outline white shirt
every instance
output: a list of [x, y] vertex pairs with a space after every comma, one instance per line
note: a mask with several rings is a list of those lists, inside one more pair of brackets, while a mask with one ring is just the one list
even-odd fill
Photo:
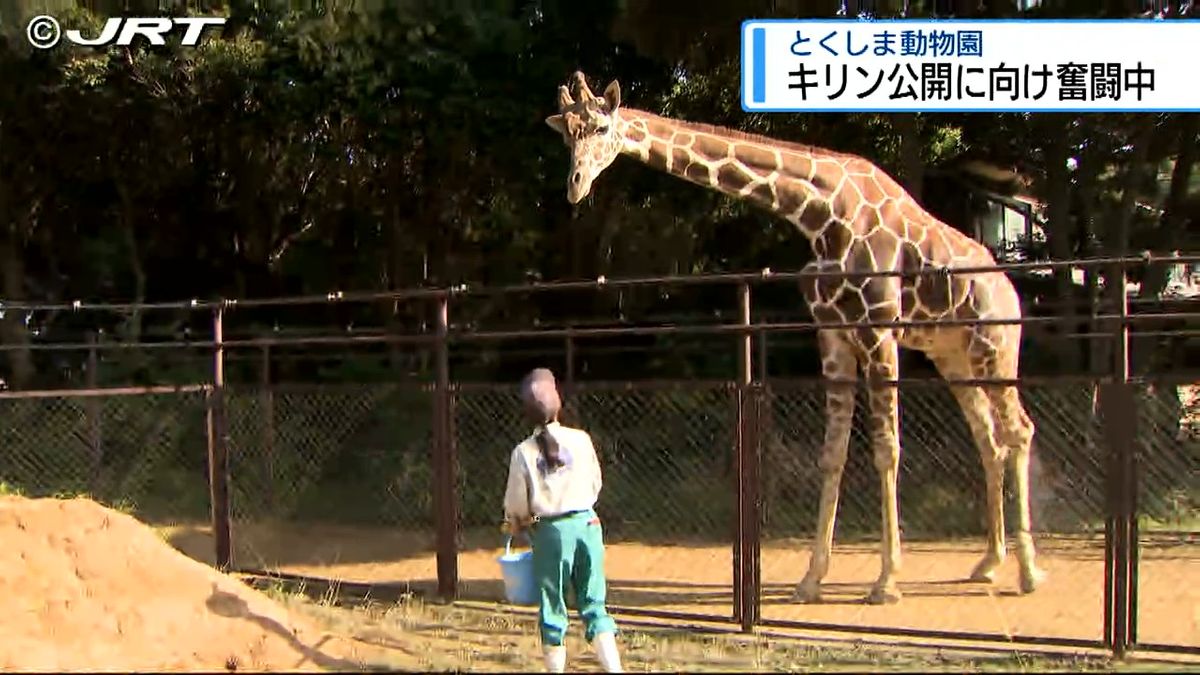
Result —
[[549, 517], [573, 511], [593, 509], [602, 486], [601, 470], [590, 434], [582, 430], [564, 426], [554, 421], [546, 425], [547, 432], [559, 443], [561, 457], [570, 458], [570, 463], [545, 473], [539, 466], [542, 456], [535, 438], [536, 432], [517, 445], [512, 452], [504, 504], [506, 519], [527, 522], [534, 517]]

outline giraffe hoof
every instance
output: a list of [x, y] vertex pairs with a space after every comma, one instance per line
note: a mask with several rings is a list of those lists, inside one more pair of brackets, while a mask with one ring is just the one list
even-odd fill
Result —
[[995, 582], [996, 569], [987, 569], [983, 570], [977, 569], [972, 572], [968, 578], [970, 582], [991, 584]]
[[822, 595], [819, 583], [813, 583], [803, 582], [797, 586], [793, 596], [794, 600], [804, 604], [819, 604], [822, 600]]
[[866, 604], [876, 605], [895, 604], [899, 602], [902, 596], [898, 588], [894, 585], [875, 586], [865, 598]]
[[969, 579], [972, 582], [987, 583], [993, 583], [997, 572], [1002, 562], [1002, 561], [989, 557], [980, 561], [970, 574]]
[[1022, 594], [1031, 594], [1046, 580], [1047, 574], [1044, 570], [1034, 567], [1028, 572], [1022, 571], [1020, 578], [1020, 589]]

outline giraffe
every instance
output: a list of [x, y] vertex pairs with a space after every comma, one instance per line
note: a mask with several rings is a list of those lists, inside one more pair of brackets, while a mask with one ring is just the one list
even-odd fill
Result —
[[[858, 322], [1017, 319], [1022, 314], [1016, 290], [1003, 271], [950, 275], [950, 268], [992, 266], [995, 259], [985, 247], [929, 214], [887, 173], [863, 157], [621, 107], [620, 85], [613, 79], [599, 97], [593, 94], [582, 72], [572, 74], [575, 94], [566, 85], [558, 87], [558, 113], [544, 119], [571, 150], [566, 199], [576, 205], [590, 193], [594, 180], [621, 154], [679, 178], [758, 205], [792, 223], [808, 241], [815, 258], [803, 271], [840, 273], [934, 271], [924, 276], [804, 277], [799, 286], [816, 324], [824, 378], [857, 383], [860, 370], [867, 379], [871, 447], [881, 486], [881, 572], [864, 600], [874, 605], [900, 601], [897, 579], [902, 563], [896, 486], [900, 455], [897, 389], [878, 381], [898, 378], [899, 347], [925, 352], [944, 379], [1016, 379], [1022, 326], [1015, 323], [903, 327], [853, 326]], [[1012, 385], [953, 386], [980, 455], [986, 477], [986, 550], [968, 578], [991, 583], [1006, 555], [1002, 489], [1007, 461], [1013, 464], [1018, 512], [1016, 539], [1021, 593], [1032, 593], [1047, 576], [1037, 563], [1031, 532], [1029, 466], [1034, 427]], [[795, 601], [821, 602], [821, 583], [829, 569], [842, 473], [846, 463], [855, 399], [852, 385], [826, 387], [826, 428], [818, 462], [822, 477], [817, 521], [808, 568], [795, 590]]]

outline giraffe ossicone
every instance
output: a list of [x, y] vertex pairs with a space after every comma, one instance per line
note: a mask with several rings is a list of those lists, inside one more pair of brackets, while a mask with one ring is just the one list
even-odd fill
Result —
[[[866, 599], [873, 604], [899, 601], [898, 575], [901, 559], [897, 487], [900, 453], [897, 388], [892, 383], [899, 375], [899, 347], [924, 351], [946, 380], [1011, 380], [1017, 377], [1022, 326], [996, 323], [936, 325], [938, 320], [1020, 319], [1022, 309], [1014, 286], [1002, 271], [953, 275], [955, 267], [989, 267], [996, 262], [986, 247], [932, 216], [886, 172], [860, 156], [699, 123], [676, 120], [622, 105], [619, 83], [612, 81], [599, 97], [592, 93], [582, 72], [572, 74], [572, 88], [558, 87], [558, 112], [545, 120], [571, 151], [566, 197], [574, 205], [590, 194], [596, 179], [620, 154], [690, 182], [757, 204], [792, 223], [810, 243], [815, 258], [806, 271], [909, 273], [903, 276], [809, 276], [799, 284], [817, 327], [823, 374], [830, 381], [867, 378], [870, 436], [881, 489], [881, 571]], [[990, 583], [1006, 556], [1003, 493], [1006, 464], [1012, 464], [1017, 506], [1016, 544], [1021, 592], [1032, 593], [1046, 576], [1037, 564], [1030, 517], [1029, 466], [1034, 427], [1013, 385], [950, 385], [979, 451], [986, 479], [987, 540], [984, 554], [968, 578]], [[816, 529], [808, 569], [796, 589], [797, 600], [819, 602], [830, 561], [842, 473], [846, 463], [855, 399], [853, 388], [831, 383], [826, 389], [826, 429], [818, 464], [823, 474]], [[886, 324], [898, 321], [929, 321], [929, 326], [894, 328]]]

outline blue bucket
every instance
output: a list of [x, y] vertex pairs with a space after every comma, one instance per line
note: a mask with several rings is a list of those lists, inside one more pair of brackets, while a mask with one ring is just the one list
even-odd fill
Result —
[[513, 553], [511, 549], [512, 539], [510, 535], [506, 542], [504, 555], [498, 558], [502, 573], [506, 599], [510, 604], [521, 605], [536, 605], [540, 599], [534, 573], [532, 551]]

